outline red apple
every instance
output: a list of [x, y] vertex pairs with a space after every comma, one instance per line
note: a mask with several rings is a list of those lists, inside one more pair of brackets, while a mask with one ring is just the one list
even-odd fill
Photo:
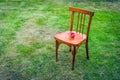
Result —
[[71, 38], [74, 38], [75, 37], [75, 33], [73, 32], [70, 33]]

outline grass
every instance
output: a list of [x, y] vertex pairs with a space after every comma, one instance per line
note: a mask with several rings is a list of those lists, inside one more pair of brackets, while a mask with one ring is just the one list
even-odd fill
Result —
[[[61, 1], [54, 0], [48, 1], [50, 0], [41, 1], [43, 0], [35, 1], [31, 1], [33, 0], [29, 1], [1, 1], [0, 4], [0, 80], [119, 80], [120, 78], [120, 43], [120, 35], [120, 27], [119, 29], [120, 21], [120, 13], [119, 15], [120, 9], [120, 2], [107, 2], [103, 1], [97, 2], [86, 2], [88, 1], [80, 2], [70, 2], [61, 0]], [[95, 12], [92, 23], [91, 28], [89, 40], [89, 44], [90, 60], [86, 60], [85, 50], [85, 46], [83, 45], [80, 47], [78, 52], [76, 56], [75, 66], [75, 70], [73, 72], [71, 69], [71, 64], [72, 56], [67, 46], [62, 44], [59, 49], [59, 60], [56, 64], [55, 59], [55, 44], [54, 35], [60, 32], [65, 31], [69, 29], [70, 17], [69, 6], [72, 6], [86, 9], [91, 10]]]

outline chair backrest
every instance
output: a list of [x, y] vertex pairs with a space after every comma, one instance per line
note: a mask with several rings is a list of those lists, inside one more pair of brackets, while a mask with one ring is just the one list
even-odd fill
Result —
[[[86, 28], [86, 35], [88, 40], [88, 36], [89, 36], [89, 30], [90, 30], [91, 21], [92, 21], [92, 16], [94, 16], [94, 12], [91, 11], [88, 11], [88, 10], [83, 10], [84, 9], [74, 8], [74, 7], [69, 7], [69, 10], [72, 12], [72, 15], [71, 15], [71, 24], [70, 24], [70, 31], [72, 31], [73, 30], [73, 24], [75, 23], [75, 15], [77, 15], [77, 21], [76, 21], [76, 32], [79, 32], [83, 34], [84, 33], [84, 27], [87, 19], [87, 28]], [[86, 16], [88, 16], [86, 17]], [[88, 17], [88, 18], [87, 18]]]

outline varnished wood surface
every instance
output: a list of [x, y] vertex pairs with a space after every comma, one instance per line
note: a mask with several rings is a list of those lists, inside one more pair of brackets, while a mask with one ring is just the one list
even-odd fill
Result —
[[73, 32], [75, 33], [75, 37], [73, 39], [71, 36], [71, 31], [66, 31], [67, 32], [63, 32], [55, 35], [55, 39], [56, 39], [60, 42], [62, 42], [70, 46], [74, 46], [72, 45], [77, 46], [83, 43], [86, 39], [86, 35], [84, 34], [82, 34], [78, 32], [72, 31]]
[[[94, 15], [94, 12], [78, 8], [71, 7], [68, 9], [72, 12], [71, 17], [70, 27], [70, 31], [66, 31], [55, 35], [56, 43], [56, 63], [58, 60], [58, 49], [60, 44], [63, 43], [69, 46], [70, 48], [70, 50], [73, 56], [72, 59], [72, 70], [74, 70], [74, 66], [75, 58], [77, 51], [81, 44], [82, 45], [84, 42], [86, 46], [85, 45], [86, 49], [86, 55], [87, 59], [89, 59], [88, 46], [88, 38], [90, 30], [90, 27], [93, 15]], [[73, 26], [75, 19], [74, 21], [75, 13], [78, 13], [78, 17], [77, 21], [78, 20], [77, 22], [76, 31], [73, 31], [73, 27], [75, 26]], [[86, 34], [84, 34], [84, 27], [86, 20], [85, 22], [86, 18], [86, 15], [90, 16], [89, 17], [88, 21], [87, 25], [88, 23], [87, 27]], [[70, 34], [73, 33], [73, 35]]]

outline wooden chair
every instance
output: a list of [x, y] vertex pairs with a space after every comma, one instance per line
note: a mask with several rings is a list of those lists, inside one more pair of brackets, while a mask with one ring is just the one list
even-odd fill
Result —
[[[90, 29], [90, 25], [92, 20], [92, 18], [94, 14], [94, 12], [89, 11], [77, 8], [71, 7], [69, 9], [72, 13], [71, 18], [70, 31], [63, 32], [55, 35], [56, 45], [56, 63], [58, 60], [58, 49], [60, 44], [63, 43], [69, 46], [70, 48], [70, 50], [73, 56], [72, 63], [72, 70], [74, 70], [74, 66], [75, 56], [79, 47], [80, 47], [80, 45], [85, 43], [86, 45], [86, 53], [87, 59], [89, 59], [88, 50], [88, 38]], [[85, 25], [87, 26], [86, 29], [86, 31], [84, 31]], [[77, 23], [76, 25], [76, 29], [74, 23], [76, 22]], [[77, 19], [75, 19], [75, 18], [77, 14]], [[88, 22], [87, 23], [87, 24], [84, 23]], [[77, 30], [72, 30], [75, 29]], [[86, 32], [85, 34], [83, 33]]]

